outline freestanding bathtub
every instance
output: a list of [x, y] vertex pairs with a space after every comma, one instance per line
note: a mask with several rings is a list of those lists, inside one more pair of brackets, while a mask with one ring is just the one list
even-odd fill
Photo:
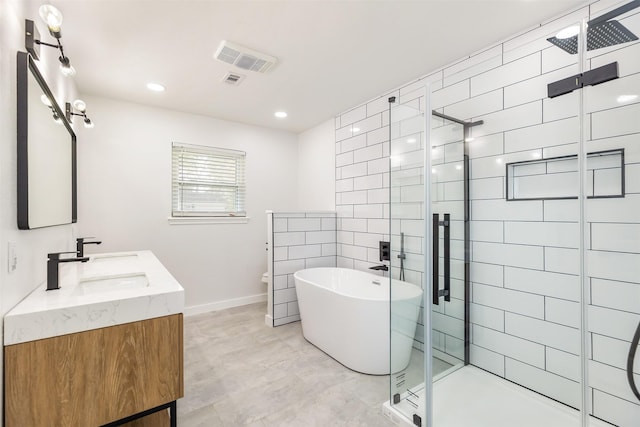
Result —
[[[417, 286], [404, 281], [392, 280], [393, 298], [393, 330], [390, 329], [390, 300], [389, 279], [362, 271], [340, 268], [313, 268], [298, 271], [294, 275], [303, 333], [307, 340], [345, 366], [355, 371], [368, 374], [381, 375], [398, 372], [406, 368], [409, 362], [423, 291]], [[394, 347], [392, 366], [390, 362], [390, 336]]]

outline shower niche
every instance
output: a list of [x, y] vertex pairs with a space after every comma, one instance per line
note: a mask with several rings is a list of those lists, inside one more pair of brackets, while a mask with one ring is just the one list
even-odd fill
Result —
[[[578, 199], [578, 159], [576, 155], [562, 157], [507, 163], [506, 168], [506, 188], [507, 200]], [[589, 153], [587, 157], [587, 175], [585, 193], [588, 198], [624, 197], [625, 180], [624, 171], [624, 148], [599, 152]]]

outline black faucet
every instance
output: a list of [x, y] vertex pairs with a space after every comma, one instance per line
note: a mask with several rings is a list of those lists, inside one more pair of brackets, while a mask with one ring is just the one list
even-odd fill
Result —
[[383, 265], [380, 265], [369, 267], [369, 269], [376, 270], [388, 271], [389, 269], [390, 268], [386, 265], [382, 264]]
[[101, 241], [93, 241], [85, 242], [85, 239], [91, 239], [95, 237], [83, 237], [81, 238], [77, 238], [76, 251], [77, 257], [80, 258], [84, 257], [84, 245], [93, 244], [94, 244], [98, 245], [102, 243]]
[[72, 252], [48, 253], [47, 270], [47, 291], [59, 289], [59, 263], [72, 262], [85, 262], [89, 260], [89, 257], [69, 258], [65, 258], [61, 259], [60, 256], [62, 254], [73, 253], [77, 253], [72, 251]]

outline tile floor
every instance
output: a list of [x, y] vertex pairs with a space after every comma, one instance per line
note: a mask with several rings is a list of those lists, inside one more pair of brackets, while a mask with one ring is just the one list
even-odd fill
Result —
[[264, 323], [265, 304], [261, 303], [184, 318], [185, 398], [178, 400], [178, 425], [182, 427], [251, 426], [261, 427], [312, 426], [351, 426], [388, 427], [395, 425], [382, 414], [382, 403], [388, 399], [389, 377], [359, 374], [349, 370], [303, 339], [300, 322], [269, 329]]

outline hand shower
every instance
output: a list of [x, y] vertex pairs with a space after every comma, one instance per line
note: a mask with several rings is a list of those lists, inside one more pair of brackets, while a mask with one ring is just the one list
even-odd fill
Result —
[[400, 244], [401, 242], [400, 249], [400, 254], [396, 256], [400, 259], [400, 267], [399, 280], [403, 281], [405, 280], [404, 267], [404, 260], [406, 257], [404, 250], [404, 232], [400, 233]]

